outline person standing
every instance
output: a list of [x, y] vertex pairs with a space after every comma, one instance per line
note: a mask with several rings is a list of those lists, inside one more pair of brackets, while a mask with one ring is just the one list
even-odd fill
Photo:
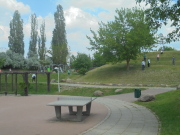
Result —
[[157, 60], [159, 63], [159, 57], [160, 57], [158, 53], [157, 55]]
[[175, 65], [175, 57], [173, 55], [172, 60], [172, 65]]
[[150, 59], [148, 57], [148, 67], [150, 67]]
[[36, 76], [35, 74], [32, 74], [32, 82], [35, 82]]
[[68, 76], [70, 76], [70, 70], [68, 70]]
[[141, 65], [142, 63], [142, 70], [146, 69], [145, 68], [145, 61], [143, 59]]
[[146, 54], [144, 54], [144, 60], [146, 63]]

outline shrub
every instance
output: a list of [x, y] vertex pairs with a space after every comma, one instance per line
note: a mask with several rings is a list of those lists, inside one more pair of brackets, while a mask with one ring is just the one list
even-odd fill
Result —
[[30, 86], [30, 83], [28, 81], [28, 86], [23, 82], [20, 82], [19, 85], [21, 89], [20, 94], [22, 96], [28, 96], [28, 92], [27, 87], [31, 87]]
[[85, 74], [88, 70], [85, 68], [80, 68], [82, 69], [78, 70], [78, 73], [84, 75], [85, 75]]
[[72, 67], [76, 69], [76, 70], [79, 69], [84, 68], [88, 70], [89, 70], [92, 65], [92, 64], [91, 60], [89, 56], [83, 53], [78, 53], [77, 59], [76, 57], [75, 59], [72, 63]]

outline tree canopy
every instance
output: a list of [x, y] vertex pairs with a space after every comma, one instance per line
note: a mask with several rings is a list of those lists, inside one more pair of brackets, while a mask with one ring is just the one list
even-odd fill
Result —
[[14, 13], [13, 18], [10, 23], [10, 34], [8, 38], [9, 38], [9, 44], [8, 42], [9, 49], [15, 53], [18, 53], [24, 55], [24, 43], [23, 39], [24, 41], [23, 26], [23, 20], [21, 18], [20, 14], [18, 10], [17, 9]]
[[66, 37], [65, 22], [64, 14], [63, 9], [61, 5], [58, 5], [57, 7], [57, 11], [54, 13], [55, 27], [53, 31], [53, 35], [52, 39], [51, 46], [52, 51], [50, 52], [52, 56], [53, 63], [56, 64], [67, 64], [66, 62], [66, 58], [68, 54], [67, 41]]
[[170, 23], [172, 28], [173, 26], [175, 29], [167, 35], [167, 40], [165, 41], [170, 42], [179, 40], [180, 34], [180, 17], [179, 19], [180, 13], [180, 1], [178, 0], [174, 1], [176, 0], [136, 0], [137, 3], [145, 2], [147, 4], [145, 5], [150, 5], [150, 8], [149, 8], [145, 11], [147, 19], [149, 20], [151, 26], [153, 26], [157, 28], [157, 29], [162, 27], [163, 23], [165, 25], [168, 23]]
[[0, 67], [1, 69], [4, 64], [5, 60], [6, 59], [0, 59]]
[[31, 17], [31, 38], [29, 43], [29, 47], [28, 58], [32, 57], [37, 54], [37, 46], [36, 48], [37, 43], [38, 33], [37, 28], [38, 30], [38, 24], [36, 14], [32, 14]]
[[77, 70], [84, 68], [84, 69], [89, 70], [89, 69], [91, 66], [91, 61], [90, 57], [86, 54], [82, 53], [78, 53], [77, 57], [76, 57], [72, 63], [73, 68], [75, 68]]
[[45, 26], [45, 21], [43, 21], [42, 25], [41, 23], [40, 32], [40, 37], [38, 39], [38, 49], [39, 59], [43, 61], [44, 59], [45, 61], [46, 51], [46, 46], [45, 45], [46, 41]]
[[38, 55], [36, 54], [31, 57], [27, 59], [26, 60], [26, 65], [25, 65], [27, 69], [31, 69], [33, 67], [39, 67], [40, 65], [39, 58], [38, 60]]
[[98, 67], [103, 65], [107, 63], [106, 62], [101, 54], [97, 52], [96, 51], [93, 55], [93, 59], [92, 62], [94, 67]]
[[99, 29], [96, 34], [92, 29], [91, 31], [93, 35], [93, 40], [92, 38], [87, 36], [89, 40], [92, 47], [88, 49], [95, 50], [100, 54], [101, 54], [106, 61], [107, 62], [114, 62], [112, 63], [120, 62], [124, 60], [127, 62], [127, 70], [129, 70], [129, 63], [131, 59], [136, 59], [138, 55], [139, 54], [144, 50], [150, 49], [153, 45], [155, 42], [154, 34], [145, 19], [144, 11], [136, 8], [128, 9], [123, 9], [123, 8], [119, 10], [118, 9], [116, 10], [117, 16], [115, 16], [115, 20], [107, 23], [108, 24], [102, 23], [104, 22], [99, 23]]
[[5, 67], [18, 68], [22, 68], [24, 65], [25, 60], [22, 54], [20, 54], [13, 52], [10, 50], [9, 50], [5, 52], [1, 52], [0, 55], [0, 59], [4, 60], [3, 65]]

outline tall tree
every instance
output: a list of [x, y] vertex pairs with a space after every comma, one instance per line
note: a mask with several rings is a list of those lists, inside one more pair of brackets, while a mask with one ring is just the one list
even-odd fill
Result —
[[29, 43], [29, 47], [28, 58], [32, 57], [37, 54], [37, 46], [36, 48], [37, 43], [38, 33], [37, 28], [38, 30], [38, 24], [36, 14], [32, 14], [31, 17], [31, 38]]
[[145, 5], [150, 5], [150, 8], [146, 9], [146, 14], [147, 18], [152, 26], [156, 27], [157, 29], [162, 27], [163, 23], [165, 25], [168, 23], [170, 23], [172, 28], [173, 26], [174, 28], [174, 30], [167, 35], [167, 37], [166, 41], [169, 42], [175, 41], [179, 40], [180, 34], [180, 17], [179, 19], [180, 13], [180, 0], [136, 0], [137, 3], [145, 2], [147, 4]]
[[17, 53], [24, 55], [24, 43], [23, 39], [24, 41], [23, 26], [23, 20], [21, 18], [20, 14], [18, 10], [17, 9], [14, 13], [13, 18], [10, 23], [10, 34], [8, 38], [9, 38], [9, 42], [8, 44], [9, 48], [12, 52]]
[[46, 41], [45, 28], [45, 21], [43, 21], [40, 28], [40, 37], [38, 39], [38, 49], [39, 59], [41, 60], [45, 60], [46, 48], [45, 43], [46, 45]]
[[144, 13], [143, 11], [136, 8], [131, 8], [133, 9], [124, 9], [116, 10], [117, 16], [115, 16], [115, 21], [109, 22], [107, 24], [103, 23], [99, 23], [100, 28], [99, 29], [96, 35], [95, 31], [91, 31], [93, 35], [93, 39], [87, 36], [87, 37], [90, 41], [91, 47], [92, 45], [91, 50], [96, 50], [99, 54], [103, 55], [103, 58], [107, 61], [105, 62], [110, 62], [114, 63], [123, 61], [124, 59], [127, 63], [127, 70], [129, 70], [129, 63], [131, 59], [136, 59], [138, 55], [139, 54], [140, 54], [142, 50], [151, 48], [154, 43], [154, 33], [153, 33], [148, 25], [145, 20]]
[[66, 62], [66, 58], [68, 54], [67, 41], [66, 37], [65, 22], [64, 14], [63, 9], [61, 5], [59, 5], [57, 6], [57, 10], [54, 14], [55, 24], [55, 29], [53, 31], [53, 35], [51, 45], [52, 53], [51, 51], [52, 57], [52, 59], [54, 64], [67, 64]]

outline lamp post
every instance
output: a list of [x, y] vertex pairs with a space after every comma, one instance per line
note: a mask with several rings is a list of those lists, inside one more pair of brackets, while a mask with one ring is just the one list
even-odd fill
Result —
[[60, 93], [60, 84], [59, 79], [60, 75], [59, 74], [59, 70], [60, 70], [58, 66], [58, 90]]
[[55, 68], [58, 72], [58, 92], [60, 92], [60, 81], [59, 83], [60, 78], [59, 80], [60, 76], [59, 74], [60, 72], [59, 73], [60, 67], [55, 67]]

